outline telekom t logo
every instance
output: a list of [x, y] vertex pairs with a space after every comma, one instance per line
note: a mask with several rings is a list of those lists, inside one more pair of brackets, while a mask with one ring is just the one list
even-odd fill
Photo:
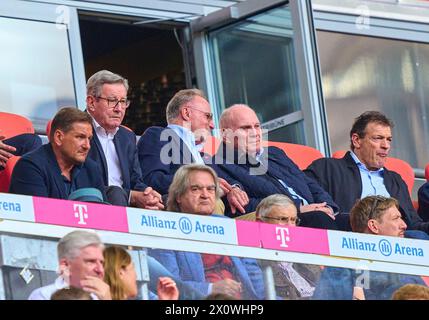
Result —
[[280, 227], [276, 227], [276, 239], [281, 241], [280, 247], [288, 247], [287, 243], [286, 242], [290, 241], [288, 228]]
[[85, 219], [89, 218], [88, 217], [87, 210], [87, 206], [82, 204], [74, 204], [74, 216], [77, 218], [79, 218], [78, 224], [82, 225], [86, 225]]

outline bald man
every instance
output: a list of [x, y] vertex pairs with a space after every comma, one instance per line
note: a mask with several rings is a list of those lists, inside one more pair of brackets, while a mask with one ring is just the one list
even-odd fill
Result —
[[[249, 198], [249, 202], [245, 208], [246, 213], [255, 211], [257, 205], [264, 198], [272, 194], [285, 194], [293, 200], [298, 210], [298, 215], [302, 222], [300, 226], [329, 229], [337, 229], [335, 222], [335, 215], [338, 211], [338, 207], [327, 192], [322, 189], [315, 181], [307, 177], [281, 149], [274, 147], [262, 148], [262, 132], [260, 122], [256, 114], [249, 106], [242, 104], [236, 104], [224, 110], [220, 119], [220, 127], [223, 141], [213, 160], [213, 167], [222, 178], [232, 184], [238, 182]], [[227, 210], [226, 215], [233, 216], [232, 212]]]

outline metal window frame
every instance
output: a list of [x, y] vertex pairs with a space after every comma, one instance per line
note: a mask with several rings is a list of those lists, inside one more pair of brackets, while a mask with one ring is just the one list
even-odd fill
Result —
[[[300, 88], [301, 104], [301, 112], [292, 117], [288, 117], [285, 126], [301, 120], [305, 121], [304, 131], [307, 145], [315, 147], [325, 154], [329, 147], [329, 140], [327, 134], [327, 126], [324, 109], [318, 63], [314, 30], [312, 23], [312, 15], [311, 4], [306, 1], [289, 1], [293, 21], [297, 22], [294, 26], [294, 33], [304, 41], [295, 45], [295, 55], [298, 67], [297, 71]], [[219, 112], [222, 98], [217, 95], [218, 89], [214, 80], [216, 70], [213, 57], [214, 51], [210, 46], [208, 34], [212, 31], [240, 21], [247, 17], [258, 14], [276, 7], [288, 3], [288, 1], [277, 1], [273, 0], [257, 1], [250, 0], [231, 7], [226, 8], [208, 16], [191, 22], [191, 29], [193, 33], [195, 59], [197, 67], [196, 72], [199, 87], [205, 91], [214, 108], [215, 120], [215, 125], [218, 125]], [[308, 21], [303, 21], [302, 16], [308, 17]]]

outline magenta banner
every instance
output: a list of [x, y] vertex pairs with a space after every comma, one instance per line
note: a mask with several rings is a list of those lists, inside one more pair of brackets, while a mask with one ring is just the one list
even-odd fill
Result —
[[260, 223], [249, 221], [235, 219], [236, 226], [237, 232], [237, 245], [256, 247], [260, 247], [259, 231], [259, 227]]
[[125, 207], [114, 206], [92, 203], [53, 199], [37, 197], [33, 197], [35, 216], [35, 222], [82, 228], [87, 228], [114, 231], [123, 232], [128, 232], [128, 227], [127, 216]]
[[280, 250], [309, 253], [328, 255], [330, 254], [327, 230], [298, 227], [293, 227], [255, 222], [236, 220], [238, 245], [258, 247]]

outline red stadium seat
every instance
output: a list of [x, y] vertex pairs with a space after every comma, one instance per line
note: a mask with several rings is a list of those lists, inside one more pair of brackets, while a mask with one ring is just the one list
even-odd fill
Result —
[[[308, 146], [297, 144], [281, 142], [267, 141], [263, 144], [266, 146], [273, 146], [277, 147], [281, 149], [296, 163], [298, 167], [302, 170], [306, 169], [313, 161], [323, 157], [323, 154], [318, 150]], [[203, 150], [206, 153], [213, 156], [216, 152], [220, 144], [219, 140], [213, 136], [205, 143]]]
[[14, 167], [16, 163], [21, 157], [19, 156], [13, 156], [8, 160], [4, 169], [5, 170], [0, 171], [0, 192], [8, 192], [10, 183], [11, 181], [11, 177], [13, 170]]

